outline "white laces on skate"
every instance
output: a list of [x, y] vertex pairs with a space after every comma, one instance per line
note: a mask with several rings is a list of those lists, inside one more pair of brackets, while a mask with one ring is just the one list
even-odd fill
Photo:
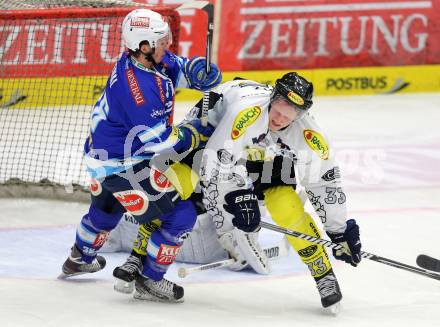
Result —
[[84, 261], [83, 261], [81, 257], [74, 257], [70, 256], [69, 259], [76, 264], [79, 270], [82, 271], [90, 272], [99, 270], [101, 267], [97, 259], [95, 258], [91, 263], [87, 263]]
[[328, 275], [324, 277], [317, 282], [317, 287], [320, 294], [321, 298], [324, 298], [337, 292], [336, 281], [336, 277], [332, 274], [328, 274]]
[[133, 272], [138, 272], [140, 268], [142, 265], [140, 260], [138, 257], [131, 255], [127, 258], [127, 259], [125, 263], [119, 268], [123, 270], [124, 270], [131, 274], [135, 273]]
[[159, 281], [155, 281], [147, 277], [142, 276], [136, 282], [136, 290], [133, 296], [135, 299], [162, 302], [176, 302], [174, 303], [184, 302], [183, 297], [184, 293], [183, 288], [168, 280], [164, 278]]
[[84, 262], [84, 264], [80, 265], [79, 268], [81, 271], [90, 272], [96, 272], [102, 269], [101, 265], [100, 264], [96, 258], [91, 262], [93, 263], [88, 264]]
[[156, 288], [166, 294], [171, 294], [172, 297], [174, 293], [173, 292], [174, 283], [164, 278], [162, 280], [153, 282]]

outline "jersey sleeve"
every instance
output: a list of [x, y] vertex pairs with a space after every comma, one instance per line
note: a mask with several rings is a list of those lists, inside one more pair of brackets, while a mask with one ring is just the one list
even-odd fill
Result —
[[148, 153], [155, 154], [169, 152], [181, 152], [187, 149], [191, 144], [191, 137], [184, 131], [169, 123], [169, 114], [173, 109], [168, 107], [167, 102], [164, 104], [161, 100], [161, 91], [153, 81], [145, 91], [141, 103], [135, 101], [134, 97], [127, 95], [125, 104], [126, 108], [125, 113], [128, 126], [127, 127], [130, 131], [127, 137], [126, 143], [131, 144], [138, 141], [142, 142], [142, 147], [132, 156], [141, 155]]
[[169, 76], [173, 83], [174, 87], [179, 88], [190, 88], [188, 83], [183, 72], [184, 70], [184, 66], [189, 59], [184, 57], [178, 56], [169, 51], [167, 51], [165, 56], [162, 61], [163, 66], [165, 70], [166, 75]]
[[[297, 172], [300, 184], [304, 187], [308, 197], [314, 209], [320, 218], [326, 231], [337, 233], [345, 232], [347, 211], [346, 206], [346, 196], [342, 184], [340, 170], [335, 158], [334, 150], [325, 135], [313, 121], [312, 124], [307, 125], [301, 130], [302, 144], [302, 150], [297, 161]], [[313, 120], [310, 116], [305, 119]]]

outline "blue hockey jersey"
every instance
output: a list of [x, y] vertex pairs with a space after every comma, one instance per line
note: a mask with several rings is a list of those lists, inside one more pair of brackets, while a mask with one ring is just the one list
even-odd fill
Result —
[[95, 178], [101, 178], [124, 170], [143, 160], [150, 159], [155, 154], [173, 150], [177, 152], [186, 146], [190, 140], [182, 138], [178, 128], [172, 126], [172, 119], [175, 91], [175, 87], [188, 87], [188, 83], [183, 74], [183, 67], [187, 59], [167, 52], [162, 62], [151, 69], [145, 68], [127, 53], [123, 54], [115, 66], [107, 82], [105, 90], [95, 105], [92, 112], [90, 134], [85, 144], [86, 163], [90, 174]]

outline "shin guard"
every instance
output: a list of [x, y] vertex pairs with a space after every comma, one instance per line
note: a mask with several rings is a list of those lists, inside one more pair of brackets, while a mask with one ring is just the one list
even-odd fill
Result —
[[97, 255], [97, 251], [101, 248], [107, 239], [110, 231], [115, 228], [122, 216], [118, 213], [107, 213], [91, 205], [88, 213], [82, 219], [77, 229], [75, 243], [82, 256], [82, 260], [87, 263], [91, 263]]
[[[280, 226], [317, 237], [321, 237], [318, 228], [310, 215], [306, 213], [299, 197], [293, 188], [289, 186], [278, 186], [267, 189], [264, 193], [266, 206], [274, 221]], [[301, 260], [307, 265], [313, 277], [318, 278], [326, 274], [332, 267], [327, 253], [324, 247], [298, 238], [287, 236], [288, 241], [295, 250], [300, 256]]]

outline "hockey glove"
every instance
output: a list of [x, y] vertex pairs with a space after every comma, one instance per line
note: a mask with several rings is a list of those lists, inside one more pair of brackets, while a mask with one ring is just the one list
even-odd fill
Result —
[[333, 249], [333, 255], [336, 259], [344, 261], [350, 264], [355, 267], [360, 263], [361, 259], [361, 243], [360, 238], [359, 227], [354, 219], [351, 219], [346, 222], [347, 226], [345, 232], [336, 234], [327, 232], [327, 234], [332, 241], [341, 245], [342, 249], [337, 250]]
[[209, 123], [206, 127], [202, 125], [201, 120], [197, 118], [188, 122], [185, 122], [181, 125], [179, 125], [179, 128], [183, 129], [190, 134], [191, 138], [191, 144], [190, 149], [193, 150], [199, 148], [203, 148], [206, 144], [214, 131], [214, 127], [212, 127]]
[[229, 213], [233, 215], [232, 224], [239, 229], [245, 232], [253, 232], [257, 230], [259, 226], [261, 218], [259, 209], [257, 196], [253, 192], [249, 190], [238, 190], [229, 193], [225, 195], [226, 204], [224, 205], [224, 209]]
[[222, 75], [216, 65], [211, 63], [210, 66], [210, 72], [207, 76], [206, 71], [206, 58], [202, 57], [195, 57], [190, 60], [184, 64], [184, 74], [189, 84], [190, 88], [195, 89], [202, 91], [206, 91], [216, 86], [220, 83], [222, 79]]

